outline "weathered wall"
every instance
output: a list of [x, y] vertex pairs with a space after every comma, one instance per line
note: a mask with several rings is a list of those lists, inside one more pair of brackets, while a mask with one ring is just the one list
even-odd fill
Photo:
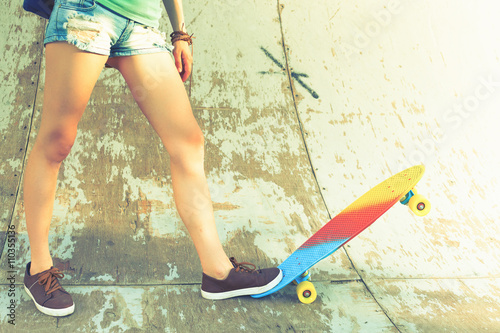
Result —
[[[242, 0], [218, 2], [184, 1], [188, 30], [195, 33], [194, 75], [186, 84], [196, 117], [206, 136], [206, 168], [221, 239], [228, 253], [263, 266], [277, 265], [315, 231], [373, 185], [410, 165], [423, 162], [427, 170], [417, 189], [431, 200], [434, 210], [424, 218], [414, 217], [404, 206], [395, 207], [348, 245], [316, 266], [312, 274], [319, 293], [318, 301], [307, 306], [298, 303], [292, 287], [264, 299], [243, 298], [219, 302], [209, 302], [200, 297], [201, 268], [194, 248], [173, 203], [168, 154], [136, 105], [118, 71], [111, 69], [103, 70], [81, 122], [75, 146], [60, 171], [50, 239], [55, 265], [65, 270], [64, 287], [74, 295], [77, 311], [68, 318], [54, 319], [39, 313], [21, 288], [24, 266], [29, 260], [29, 245], [26, 233], [21, 182], [24, 164], [38, 129], [43, 98], [44, 67], [42, 42], [45, 21], [22, 11], [19, 3], [8, 3], [0, 15], [0, 73], [0, 138], [0, 211], [2, 236], [10, 225], [16, 226], [17, 330], [22, 331], [60, 329], [67, 332], [112, 331], [341, 331], [464, 332], [500, 329], [500, 259], [498, 177], [495, 172], [500, 162], [500, 154], [497, 147], [500, 97], [499, 23], [495, 15], [499, 10], [492, 2], [370, 1], [353, 2], [255, 1]], [[7, 249], [3, 235], [0, 268], [7, 271]], [[170, 29], [165, 12], [160, 25], [167, 33]], [[2, 311], [1, 330], [11, 330]], [[0, 293], [1, 305], [10, 302], [6, 292]]]

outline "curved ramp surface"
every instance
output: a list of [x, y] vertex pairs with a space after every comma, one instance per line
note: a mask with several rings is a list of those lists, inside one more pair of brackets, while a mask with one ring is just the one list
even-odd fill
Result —
[[[424, 219], [411, 215], [404, 206], [394, 208], [342, 249], [316, 265], [312, 273], [319, 297], [312, 305], [299, 304], [292, 286], [264, 299], [241, 298], [215, 302], [200, 298], [201, 268], [193, 245], [173, 203], [168, 154], [140, 111], [118, 70], [104, 68], [79, 126], [77, 140], [60, 173], [49, 242], [55, 265], [66, 273], [63, 284], [74, 297], [77, 309], [71, 317], [55, 319], [39, 313], [21, 288], [24, 266], [30, 259], [21, 186], [25, 163], [39, 127], [45, 72], [43, 40], [45, 21], [23, 11], [20, 2], [7, 2], [1, 14], [0, 51], [0, 100], [0, 207], [2, 276], [15, 276], [2, 283], [0, 331], [11, 332], [181, 332], [288, 331], [327, 332], [473, 332], [500, 331], [500, 217], [498, 181], [500, 104], [500, 24], [497, 18], [498, 6], [490, 2], [422, 1], [414, 4], [404, 1], [235, 1], [210, 2], [190, 1], [184, 4], [188, 31], [195, 33], [194, 73], [186, 85], [195, 115], [206, 137], [206, 168], [220, 237], [228, 254], [263, 267], [279, 264], [321, 226], [374, 185], [409, 166], [422, 163], [427, 170], [417, 189], [431, 200], [434, 209]], [[15, 304], [15, 327], [8, 323], [12, 299]], [[171, 32], [165, 11], [161, 21], [161, 30]], [[11, 282], [15, 284], [14, 294], [8, 293]], [[15, 237], [15, 252], [8, 246]]]

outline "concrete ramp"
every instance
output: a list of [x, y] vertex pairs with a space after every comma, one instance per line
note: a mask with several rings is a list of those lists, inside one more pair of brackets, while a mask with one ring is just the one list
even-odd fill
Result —
[[[206, 166], [219, 234], [228, 254], [262, 267], [277, 265], [333, 216], [381, 181], [411, 165], [424, 164], [427, 170], [417, 189], [432, 201], [432, 212], [423, 218], [415, 217], [405, 206], [398, 205], [343, 248], [314, 267], [312, 279], [320, 295], [312, 305], [300, 304], [292, 286], [262, 300], [248, 297], [214, 302], [200, 298], [201, 269], [196, 252], [174, 206], [168, 154], [135, 103], [120, 73], [112, 68], [103, 70], [80, 124], [76, 144], [61, 168], [49, 240], [55, 265], [66, 273], [62, 284], [74, 296], [75, 314], [59, 319], [40, 314], [22, 288], [23, 268], [30, 259], [21, 185], [26, 160], [38, 130], [44, 94], [44, 20], [23, 11], [20, 2], [6, 2], [0, 14], [0, 139], [1, 294], [1, 332], [334, 332], [500, 332], [500, 225], [499, 188], [500, 63], [499, 6], [492, 2], [422, 1], [259, 1], [234, 0], [228, 1], [184, 1], [188, 31], [195, 34], [193, 77], [186, 83], [194, 111], [206, 138]], [[171, 31], [165, 11], [160, 24], [163, 31]], [[13, 312], [16, 326], [8, 324]]]

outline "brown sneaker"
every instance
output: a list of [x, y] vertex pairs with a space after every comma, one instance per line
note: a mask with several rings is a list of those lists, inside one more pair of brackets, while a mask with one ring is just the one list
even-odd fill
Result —
[[31, 262], [29, 262], [26, 267], [24, 279], [24, 289], [34, 302], [38, 310], [45, 314], [53, 316], [65, 316], [74, 313], [74, 304], [72, 298], [69, 293], [64, 290], [60, 284], [58, 278], [64, 277], [64, 274], [54, 267], [34, 275], [30, 275], [30, 270]]
[[280, 282], [282, 278], [282, 273], [280, 269], [276, 268], [257, 270], [255, 265], [245, 262], [239, 263], [232, 257], [230, 260], [234, 267], [230, 272], [226, 279], [222, 280], [218, 280], [203, 273], [201, 291], [202, 297], [207, 299], [218, 300], [239, 296], [258, 294], [270, 290]]

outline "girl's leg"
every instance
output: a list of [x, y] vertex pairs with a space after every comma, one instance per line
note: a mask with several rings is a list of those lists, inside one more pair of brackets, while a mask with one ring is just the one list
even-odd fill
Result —
[[179, 213], [190, 234], [199, 256], [204, 273], [218, 279], [224, 279], [233, 267], [223, 249], [218, 236], [215, 224], [212, 204], [204, 170], [204, 140], [203, 135], [193, 115], [189, 100], [183, 84], [169, 53], [156, 53], [136, 56], [118, 57], [110, 59], [109, 63], [120, 71], [124, 77], [134, 97], [142, 111], [160, 137], [170, 156], [171, 175], [175, 201]]
[[46, 68], [43, 107], [41, 125], [34, 145], [28, 160], [24, 176], [24, 199], [27, 228], [31, 251], [31, 263], [30, 274], [35, 274], [48, 269], [53, 265], [49, 250], [48, 237], [55, 196], [57, 177], [61, 163], [69, 153], [77, 134], [77, 125], [83, 113], [99, 75], [108, 57], [81, 51], [74, 46], [64, 42], [54, 42], [46, 45]]

